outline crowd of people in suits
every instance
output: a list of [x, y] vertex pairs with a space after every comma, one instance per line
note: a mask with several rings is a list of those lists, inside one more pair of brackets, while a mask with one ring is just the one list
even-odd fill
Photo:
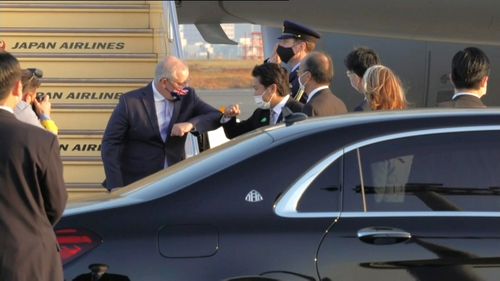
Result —
[[[250, 118], [239, 123], [235, 121], [240, 112], [239, 105], [230, 105], [225, 108], [221, 122], [227, 137], [232, 138], [260, 127], [279, 122], [283, 119], [282, 113], [284, 108], [288, 108], [292, 112], [302, 112], [312, 117], [330, 116], [349, 112], [343, 101], [333, 94], [330, 88], [334, 73], [332, 60], [329, 55], [314, 50], [321, 36], [319, 33], [303, 25], [285, 20], [283, 26], [283, 34], [278, 38], [279, 42], [275, 46], [275, 51], [263, 64], [255, 67], [252, 73], [254, 80], [254, 98], [258, 107]], [[401, 80], [391, 69], [381, 64], [381, 59], [375, 51], [364, 47], [354, 49], [348, 54], [344, 61], [347, 70], [346, 74], [352, 87], [364, 97], [363, 101], [351, 111], [403, 110], [409, 106]], [[485, 107], [480, 98], [486, 93], [488, 78], [490, 67], [488, 57], [479, 48], [469, 47], [455, 54], [452, 63], [451, 80], [455, 89], [455, 94], [451, 101], [439, 104], [440, 107]], [[282, 84], [282, 68], [278, 64], [291, 70], [288, 76], [289, 87], [284, 93], [281, 87], [275, 87]], [[262, 69], [268, 69], [262, 76]]]

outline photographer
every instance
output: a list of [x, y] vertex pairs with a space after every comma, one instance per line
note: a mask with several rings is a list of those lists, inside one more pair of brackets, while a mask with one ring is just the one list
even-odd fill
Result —
[[40, 80], [43, 76], [43, 73], [40, 69], [34, 68], [23, 69], [22, 76], [22, 85], [23, 91], [22, 100], [19, 102], [14, 110], [14, 113], [18, 120], [22, 121], [29, 124], [43, 128], [56, 135], [58, 134], [58, 128], [53, 120], [50, 119], [51, 104], [47, 95], [39, 96], [36, 93], [41, 84]]

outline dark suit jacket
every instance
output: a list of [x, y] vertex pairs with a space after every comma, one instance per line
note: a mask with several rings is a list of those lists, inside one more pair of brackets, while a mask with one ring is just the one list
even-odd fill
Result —
[[486, 108], [486, 105], [483, 104], [480, 98], [470, 95], [459, 95], [454, 99], [450, 101], [440, 103], [438, 106], [440, 107], [453, 108]]
[[191, 122], [197, 131], [202, 133], [220, 127], [220, 112], [200, 99], [192, 88], [188, 88], [188, 94], [180, 97], [174, 104], [173, 112], [167, 133], [167, 140], [164, 142], [161, 136], [158, 124], [152, 86], [151, 82], [145, 87], [122, 95], [109, 121], [104, 133], [101, 153], [106, 175], [106, 180], [105, 184], [108, 189], [124, 186], [163, 169], [165, 157], [169, 166], [185, 159], [185, 143], [186, 137], [175, 137], [169, 136], [174, 123]]
[[62, 165], [59, 153], [59, 144], [55, 135], [38, 127], [21, 122], [10, 112], [0, 109], [0, 236], [0, 280], [30, 281], [35, 280], [50, 280], [59, 281], [63, 280], [62, 268], [55, 235], [53, 227], [60, 218], [66, 205], [67, 194], [63, 178]]
[[326, 88], [316, 93], [311, 99], [304, 107], [303, 112], [311, 117], [318, 117], [335, 115], [340, 114], [347, 113], [347, 109], [344, 103], [337, 97], [333, 94], [329, 88]]
[[[237, 123], [236, 118], [232, 118], [227, 122], [223, 124], [224, 131], [227, 138], [231, 139], [243, 134], [264, 126], [270, 125], [270, 110], [265, 110], [257, 108], [254, 112], [250, 118], [241, 122]], [[302, 112], [303, 104], [294, 100], [294, 99], [290, 97], [285, 105], [287, 107], [293, 112]], [[278, 118], [278, 122], [281, 122], [283, 117], [283, 111]]]

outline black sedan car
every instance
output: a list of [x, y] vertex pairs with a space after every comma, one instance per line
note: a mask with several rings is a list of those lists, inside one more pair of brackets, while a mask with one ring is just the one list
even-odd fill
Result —
[[67, 280], [122, 280], [145, 281], [186, 280], [334, 280], [406, 281], [410, 280], [497, 281], [500, 275], [500, 111], [493, 109], [477, 110], [433, 110], [355, 114], [329, 118], [312, 119], [289, 126], [281, 125], [252, 132], [105, 196], [70, 205], [57, 229]]

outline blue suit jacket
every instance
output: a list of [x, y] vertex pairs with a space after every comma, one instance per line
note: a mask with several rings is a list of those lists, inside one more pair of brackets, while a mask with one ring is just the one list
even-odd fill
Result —
[[121, 96], [117, 105], [111, 116], [104, 133], [101, 153], [106, 176], [105, 186], [109, 189], [126, 185], [163, 169], [165, 157], [169, 166], [185, 159], [185, 143], [186, 137], [175, 137], [169, 135], [174, 123], [191, 122], [197, 131], [202, 133], [219, 127], [220, 112], [200, 99], [192, 88], [188, 88], [188, 94], [180, 97], [174, 104], [173, 114], [168, 129], [168, 136], [165, 142], [161, 138], [156, 112], [151, 82], [146, 87], [132, 91]]

